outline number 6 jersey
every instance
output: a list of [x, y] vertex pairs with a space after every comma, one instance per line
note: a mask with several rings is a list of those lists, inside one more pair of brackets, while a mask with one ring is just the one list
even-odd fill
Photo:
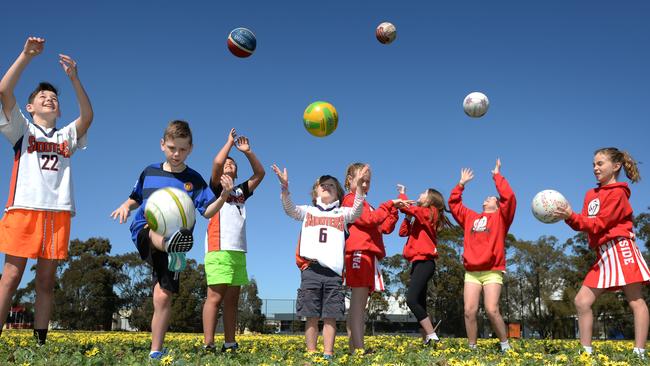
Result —
[[75, 212], [70, 164], [70, 157], [78, 147], [85, 148], [87, 135], [78, 140], [76, 126], [73, 122], [61, 129], [53, 128], [48, 130], [28, 121], [15, 104], [9, 119], [5, 118], [4, 113], [0, 112], [0, 131], [13, 146], [14, 154], [14, 161], [6, 210], [10, 210], [15, 208], [58, 211], [70, 211], [73, 216]]

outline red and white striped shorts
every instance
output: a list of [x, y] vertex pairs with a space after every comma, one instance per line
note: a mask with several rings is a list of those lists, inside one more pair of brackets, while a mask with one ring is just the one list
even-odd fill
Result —
[[650, 271], [643, 257], [633, 239], [617, 238], [606, 243], [597, 248], [597, 260], [592, 266], [585, 279], [583, 285], [588, 287], [612, 290], [616, 290], [626, 285], [634, 283], [646, 282], [650, 281]]

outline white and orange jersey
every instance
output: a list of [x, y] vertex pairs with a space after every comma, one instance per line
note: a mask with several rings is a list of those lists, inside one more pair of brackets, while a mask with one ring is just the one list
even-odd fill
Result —
[[18, 208], [27, 209], [59, 211], [70, 211], [73, 216], [75, 209], [71, 176], [70, 159], [78, 147], [86, 148], [86, 136], [78, 140], [76, 126], [73, 122], [61, 129], [54, 128], [47, 130], [42, 127], [28, 121], [16, 105], [8, 119], [4, 118], [0, 119], [0, 131], [14, 147], [14, 161], [6, 210]]
[[[245, 202], [252, 194], [248, 188], [248, 180], [234, 187], [226, 201], [220, 210], [211, 218], [209, 222], [205, 239], [205, 252], [224, 250], [247, 252], [246, 227], [246, 215]], [[216, 197], [221, 194], [222, 188], [220, 184], [213, 186], [211, 181], [211, 188]]]

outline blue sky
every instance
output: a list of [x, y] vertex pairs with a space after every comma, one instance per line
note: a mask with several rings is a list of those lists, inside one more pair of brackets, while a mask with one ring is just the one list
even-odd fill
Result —
[[[187, 163], [208, 178], [212, 160], [232, 126], [250, 138], [252, 148], [267, 169], [267, 176], [248, 203], [249, 275], [257, 279], [262, 298], [293, 298], [300, 279], [293, 257], [300, 224], [284, 215], [279, 198], [279, 186], [269, 167], [273, 162], [288, 168], [294, 202], [307, 204], [312, 180], [326, 172], [342, 179], [347, 164], [358, 161], [370, 163], [373, 173], [369, 202], [374, 205], [396, 196], [395, 183], [404, 183], [412, 196], [431, 186], [448, 197], [463, 167], [473, 167], [476, 177], [466, 188], [465, 203], [478, 211], [485, 196], [496, 193], [490, 174], [497, 156], [502, 159], [502, 171], [516, 192], [519, 207], [510, 233], [529, 240], [546, 234], [566, 239], [574, 234], [565, 224], [544, 225], [530, 214], [531, 199], [540, 189], [558, 189], [579, 210], [586, 190], [595, 185], [591, 167], [593, 150], [607, 145], [627, 149], [639, 162], [650, 159], [648, 99], [650, 52], [650, 4], [646, 1], [497, 1], [401, 1], [268, 2], [142, 1], [85, 2], [74, 0], [65, 4], [41, 1], [4, 3], [0, 28], [0, 69], [4, 72], [15, 59], [29, 35], [46, 37], [45, 51], [27, 68], [15, 92], [21, 106], [36, 83], [46, 79], [61, 88], [62, 126], [79, 115], [73, 90], [57, 62], [57, 53], [67, 53], [78, 61], [81, 79], [93, 103], [95, 118], [89, 133], [89, 148], [74, 155], [73, 164], [78, 215], [73, 219], [72, 237], [84, 240], [93, 236], [109, 237], [115, 254], [134, 250], [127, 226], [110, 221], [109, 213], [125, 200], [144, 166], [164, 159], [158, 143], [164, 128], [171, 119], [187, 119], [193, 129], [195, 148]], [[327, 138], [311, 137], [302, 126], [302, 113], [310, 102], [322, 99], [335, 105], [340, 115], [339, 128]], [[246, 26], [257, 35], [257, 50], [252, 57], [240, 60], [229, 53], [225, 44], [229, 30]], [[473, 91], [483, 91], [491, 101], [490, 111], [482, 119], [471, 119], [462, 112], [463, 96]], [[632, 186], [631, 204], [637, 213], [650, 207], [650, 170], [641, 164], [642, 181]], [[11, 148], [5, 141], [0, 161], [0, 199], [6, 201], [12, 160]], [[374, 38], [374, 28], [384, 20], [396, 24], [398, 35], [394, 44], [382, 45]], [[199, 219], [195, 232], [197, 244], [189, 255], [202, 262], [206, 220]], [[405, 240], [395, 234], [385, 237], [388, 254], [400, 253]], [[252, 174], [243, 155], [234, 150], [242, 177]]]

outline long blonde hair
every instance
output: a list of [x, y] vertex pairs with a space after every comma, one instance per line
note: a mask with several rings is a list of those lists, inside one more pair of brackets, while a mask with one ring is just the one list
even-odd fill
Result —
[[356, 162], [351, 164], [347, 167], [346, 172], [344, 184], [346, 190], [350, 192], [351, 182], [351, 181], [358, 170], [362, 169], [366, 164], [360, 162]]
[[[605, 147], [607, 148], [602, 148], [595, 151], [594, 155], [601, 153], [607, 156], [614, 163], [620, 163], [627, 177], [632, 183], [636, 183], [641, 179], [637, 164], [637, 163], [633, 158], [628, 152], [619, 150], [618, 148], [612, 147]], [[620, 170], [616, 171], [616, 176], [618, 177]]]

